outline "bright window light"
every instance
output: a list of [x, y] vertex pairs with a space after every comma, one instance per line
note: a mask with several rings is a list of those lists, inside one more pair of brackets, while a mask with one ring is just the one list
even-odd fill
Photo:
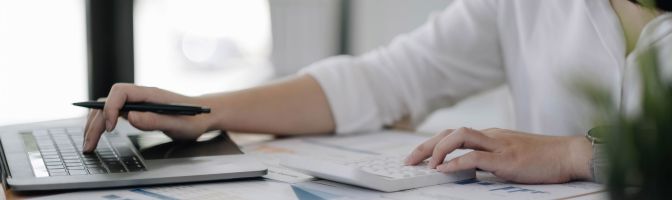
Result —
[[87, 100], [86, 63], [85, 1], [79, 0], [0, 0], [0, 125], [82, 116], [85, 115], [85, 110], [71, 105], [72, 102]]
[[258, 84], [272, 77], [272, 68], [269, 64], [271, 47], [270, 13], [267, 0], [164, 0], [160, 1], [148, 0], [137, 0], [135, 6], [135, 80], [138, 84], [158, 87], [189, 95], [196, 95], [206, 93], [239, 89]]

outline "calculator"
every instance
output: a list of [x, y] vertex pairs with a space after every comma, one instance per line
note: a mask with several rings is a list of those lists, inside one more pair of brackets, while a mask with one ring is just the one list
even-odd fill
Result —
[[[426, 161], [414, 166], [408, 166], [403, 163], [406, 156], [396, 155], [390, 156], [377, 156], [364, 159], [344, 162], [338, 162], [319, 159], [294, 156], [290, 156], [282, 161], [281, 165], [316, 177], [334, 181], [363, 187], [386, 192], [391, 192], [435, 185], [460, 181], [475, 178], [475, 169], [464, 170], [451, 173], [444, 173], [429, 168]], [[455, 152], [448, 155], [446, 160], [450, 160], [464, 153]]]

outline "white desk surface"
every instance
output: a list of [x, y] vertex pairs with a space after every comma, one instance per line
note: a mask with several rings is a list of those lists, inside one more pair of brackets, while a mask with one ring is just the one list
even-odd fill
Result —
[[[151, 191], [155, 190], [167, 194], [184, 195], [189, 196], [200, 192], [203, 196], [198, 196], [199, 199], [220, 199], [225, 196], [234, 198], [247, 199], [243, 193], [247, 194], [254, 193], [254, 189], [269, 190], [264, 193], [273, 193], [273, 199], [297, 199], [297, 188], [306, 189], [333, 186], [337, 183], [319, 184], [313, 184], [329, 182], [327, 181], [297, 182], [292, 184], [279, 181], [283, 177], [278, 178], [279, 170], [273, 163], [278, 159], [272, 156], [286, 153], [296, 153], [301, 155], [316, 154], [332, 159], [340, 159], [351, 155], [343, 155], [331, 150], [321, 150], [316, 146], [304, 146], [307, 151], [282, 149], [300, 145], [292, 143], [299, 140], [310, 141], [305, 145], [327, 144], [332, 146], [337, 143], [358, 146], [366, 146], [362, 149], [383, 152], [406, 152], [415, 145], [410, 146], [404, 142], [414, 144], [424, 139], [412, 134], [397, 134], [398, 138], [391, 137], [381, 141], [362, 141], [375, 138], [363, 135], [356, 140], [345, 138], [340, 138], [325, 140], [301, 139], [297, 138], [282, 140], [276, 140], [271, 136], [260, 134], [231, 134], [232, 139], [238, 143], [246, 153], [257, 156], [269, 165], [269, 173], [266, 180], [238, 181], [232, 181], [220, 183], [146, 188], [145, 190]], [[478, 177], [478, 183], [500, 185], [494, 189], [512, 188], [516, 191], [501, 192], [500, 196], [482, 196], [487, 194], [483, 194], [478, 187], [483, 187], [477, 183], [466, 186], [460, 185], [430, 188], [422, 190], [393, 194], [386, 194], [348, 186], [342, 186], [327, 188], [319, 192], [337, 189], [332, 193], [345, 193], [356, 194], [365, 199], [379, 198], [408, 199], [415, 199], [424, 195], [425, 199], [435, 199], [426, 197], [433, 195], [455, 194], [452, 190], [467, 194], [471, 192], [480, 197], [500, 197], [506, 199], [519, 199], [524, 196], [511, 196], [511, 192], [523, 191], [522, 193], [532, 191], [551, 193], [558, 193], [565, 192], [561, 198], [586, 200], [591, 199], [607, 199], [607, 195], [591, 183], [573, 183], [561, 185], [543, 185], [539, 186], [531, 185], [520, 185], [496, 182], [496, 178], [489, 173], [479, 172]], [[107, 194], [133, 195], [128, 188], [122, 189], [92, 191], [30, 195], [13, 193], [10, 189], [5, 191], [7, 199], [29, 199], [55, 195], [60, 198], [79, 198], [101, 197]], [[207, 193], [210, 188], [212, 193]], [[584, 193], [578, 191], [590, 191]], [[259, 195], [253, 197], [265, 197]]]

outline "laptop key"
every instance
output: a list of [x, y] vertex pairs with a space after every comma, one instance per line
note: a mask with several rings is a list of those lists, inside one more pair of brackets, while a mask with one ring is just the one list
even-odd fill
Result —
[[46, 166], [48, 170], [55, 169], [63, 169], [66, 167], [62, 165], [48, 165]]
[[70, 175], [66, 172], [57, 172], [51, 173], [50, 171], [49, 175], [52, 176], [65, 176]]
[[100, 160], [96, 160], [98, 159], [94, 160], [83, 160], [83, 162], [81, 163], [89, 165], [94, 164], [100, 164], [105, 163]]
[[[103, 152], [112, 152], [110, 148], [105, 146], [99, 147], [96, 149], [96, 152], [100, 153]], [[102, 143], [101, 145], [103, 145]]]
[[54, 147], [39, 147], [40, 150], [39, 150], [42, 155], [48, 154], [53, 155], [58, 155], [58, 150]]
[[89, 173], [85, 170], [81, 169], [82, 170], [78, 169], [76, 170], [68, 170], [69, 174], [72, 175], [84, 175]]
[[89, 173], [92, 174], [104, 174], [108, 172], [103, 168], [88, 168]]
[[108, 164], [107, 166], [110, 172], [113, 173], [117, 173], [126, 172], [126, 169], [120, 164], [111, 164], [113, 165]]
[[59, 149], [62, 154], [65, 153], [65, 154], [72, 153], [76, 155], [77, 154], [77, 150], [73, 148], [69, 149], [71, 148], [62, 148], [64, 149]]
[[68, 152], [70, 151], [62, 152], [65, 150], [60, 150], [62, 151], [61, 155], [64, 156], [77, 156], [80, 154], [76, 152]]
[[84, 158], [82, 159], [83, 163], [89, 164], [94, 163], [100, 163], [101, 161], [97, 158]]
[[81, 163], [88, 164], [98, 164], [103, 163], [98, 160], [83, 160], [83, 162]]
[[78, 162], [76, 163], [65, 163], [66, 166], [69, 167], [83, 166], [83, 164]]
[[61, 172], [64, 173], [67, 171], [64, 169], [49, 169], [48, 172], [51, 173], [57, 173]]
[[43, 155], [58, 155], [58, 151], [57, 153], [56, 150], [42, 150], [39, 152]]
[[86, 169], [82, 166], [67, 166], [67, 169], [70, 170], [83, 170]]
[[77, 156], [65, 156], [61, 158], [63, 158], [63, 160], [79, 160], [79, 157]]
[[54, 161], [50, 162], [45, 162], [46, 167], [47, 166], [56, 165], [62, 165], [64, 164], [60, 161]]
[[65, 158], [64, 163], [68, 164], [66, 163], [83, 163], [78, 159], [66, 159]]
[[42, 155], [42, 158], [45, 159], [59, 159], [61, 158], [57, 155]]
[[109, 151], [110, 152], [104, 151], [106, 152], [99, 152], [98, 155], [102, 157], [107, 156], [115, 156], [115, 154], [113, 152]]
[[87, 168], [101, 168], [105, 167], [101, 164], [88, 164], [84, 166]]
[[42, 160], [45, 162], [59, 162], [60, 164], [61, 160], [62, 159], [46, 159], [46, 158]]
[[118, 158], [114, 156], [101, 156], [101, 158], [100, 156], [101, 160], [106, 161], [114, 161], [118, 160]]
[[82, 157], [85, 160], [98, 160], [98, 156], [94, 154], [83, 154]]
[[120, 161], [115, 159], [113, 160], [103, 159], [103, 162], [107, 165], [121, 165], [121, 162]]
[[96, 159], [99, 157], [95, 154], [84, 154], [83, 153], [82, 158], [87, 159]]

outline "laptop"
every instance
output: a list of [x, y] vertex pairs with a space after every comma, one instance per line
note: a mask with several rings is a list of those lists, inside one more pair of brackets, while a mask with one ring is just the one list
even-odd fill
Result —
[[80, 118], [0, 127], [0, 158], [2, 162], [3, 181], [14, 191], [43, 191], [77, 189], [85, 189], [150, 185], [225, 180], [265, 176], [267, 169], [263, 164], [241, 152], [225, 133], [214, 132], [205, 134], [195, 141], [174, 141], [160, 132], [143, 132], [132, 127], [127, 121], [120, 119], [117, 128], [112, 132], [103, 134], [96, 150], [91, 154], [81, 154], [85, 119]]

